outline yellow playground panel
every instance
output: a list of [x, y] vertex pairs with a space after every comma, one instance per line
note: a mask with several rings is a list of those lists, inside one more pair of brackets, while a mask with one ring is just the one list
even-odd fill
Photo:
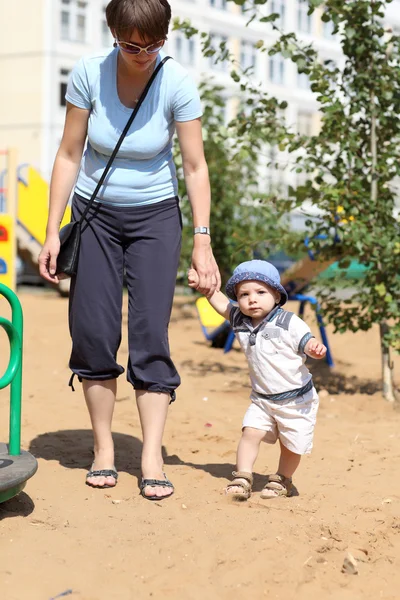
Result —
[[15, 261], [14, 238], [15, 233], [14, 220], [11, 215], [4, 213], [0, 213], [0, 283], [12, 289], [15, 287]]
[[209, 303], [206, 297], [201, 297], [196, 300], [196, 306], [199, 316], [201, 323], [205, 328], [213, 328], [218, 327], [225, 322], [225, 318], [215, 311], [215, 310]]
[[[28, 167], [26, 182], [19, 177], [18, 186], [18, 221], [41, 246], [45, 240], [46, 225], [48, 212], [49, 190], [48, 184], [34, 168]], [[68, 204], [61, 226], [70, 222], [71, 216], [71, 210]]]
[[224, 353], [231, 351], [234, 340], [234, 334], [228, 321], [218, 313], [213, 308], [205, 297], [199, 297], [195, 303], [199, 318], [201, 327], [204, 335], [207, 340], [212, 342], [212, 345], [216, 347], [224, 347]]

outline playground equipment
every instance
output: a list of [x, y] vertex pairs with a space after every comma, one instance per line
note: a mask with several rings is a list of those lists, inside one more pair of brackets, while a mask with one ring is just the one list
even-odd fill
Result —
[[317, 298], [313, 296], [301, 294], [293, 294], [289, 296], [289, 300], [299, 301], [300, 305], [298, 315], [302, 318], [304, 314], [304, 309], [307, 302], [314, 306], [322, 343], [326, 346], [327, 350], [325, 360], [329, 367], [333, 367], [334, 363], [327, 334], [325, 328], [320, 310], [319, 304]]
[[0, 443], [0, 503], [10, 499], [20, 493], [25, 486], [27, 480], [33, 476], [37, 469], [37, 461], [29, 452], [21, 450], [20, 446], [21, 432], [21, 404], [22, 382], [22, 355], [23, 333], [23, 315], [21, 305], [17, 297], [11, 289], [0, 283], [0, 296], [4, 296], [11, 306], [12, 314], [12, 322], [0, 316], [0, 326], [6, 331], [10, 344], [10, 360], [5, 373], [0, 380], [0, 390], [10, 385], [10, 409], [9, 432], [9, 444]]
[[[6, 285], [12, 289], [15, 289], [16, 281], [16, 271], [15, 267], [16, 245], [15, 227], [16, 219], [16, 199], [17, 179], [16, 175], [17, 165], [17, 154], [15, 149], [10, 149], [6, 151], [0, 151], [0, 156], [5, 158], [5, 168], [0, 174], [0, 282]], [[5, 188], [5, 179], [7, 184]]]
[[329, 367], [334, 367], [333, 359], [328, 338], [321, 314], [319, 303], [316, 297], [305, 293], [312, 280], [329, 268], [336, 260], [333, 258], [323, 261], [318, 261], [309, 246], [309, 241], [306, 237], [305, 244], [307, 251], [307, 255], [293, 265], [281, 275], [281, 282], [288, 293], [289, 301], [300, 301], [299, 312], [299, 316], [303, 318], [305, 306], [307, 302], [311, 304], [315, 310], [318, 325], [322, 342], [327, 347], [326, 360]]
[[195, 303], [203, 333], [207, 340], [211, 342], [214, 347], [224, 348], [224, 354], [231, 350], [235, 337], [234, 333], [230, 326], [229, 322], [216, 312], [205, 297], [199, 297]]
[[[35, 169], [28, 165], [17, 166], [16, 150], [10, 149], [0, 153], [6, 156], [6, 167], [0, 173], [0, 282], [15, 290], [15, 257], [17, 252], [23, 261], [38, 271], [38, 257], [42, 246], [45, 240], [48, 208], [49, 187], [47, 183]], [[71, 208], [67, 206], [61, 226], [67, 224], [71, 217]], [[68, 280], [64, 280], [58, 287], [61, 294], [67, 293], [69, 284]]]

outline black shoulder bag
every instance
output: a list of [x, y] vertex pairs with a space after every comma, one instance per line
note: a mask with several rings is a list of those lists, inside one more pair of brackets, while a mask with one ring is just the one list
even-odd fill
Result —
[[172, 57], [167, 56], [159, 64], [148, 82], [123, 131], [100, 178], [98, 183], [83, 213], [78, 221], [71, 222], [64, 226], [59, 232], [60, 240], [60, 251], [57, 260], [56, 274], [65, 274], [71, 276], [75, 275], [77, 271], [82, 225], [88, 212], [93, 204], [100, 189], [123, 141], [156, 76], [166, 61]]

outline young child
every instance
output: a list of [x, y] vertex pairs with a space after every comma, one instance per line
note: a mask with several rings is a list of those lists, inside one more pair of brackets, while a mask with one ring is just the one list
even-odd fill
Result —
[[[306, 355], [316, 359], [324, 358], [327, 348], [315, 339], [306, 323], [293, 313], [286, 311], [282, 308], [289, 297], [280, 282], [279, 271], [271, 264], [262, 260], [252, 260], [240, 264], [234, 271], [226, 286], [226, 292], [229, 298], [237, 303], [238, 307], [233, 306], [223, 292], [216, 292], [208, 299], [212, 307], [221, 315], [228, 319], [247, 358], [252, 388], [250, 405], [244, 417], [241, 437], [237, 452], [237, 471], [233, 472], [234, 480], [226, 487], [226, 493], [238, 500], [247, 500], [251, 495], [253, 479], [253, 467], [258, 454], [261, 441], [273, 444], [279, 439], [281, 453], [277, 473], [269, 475], [260, 497], [265, 499], [280, 496], [290, 496], [292, 492], [292, 476], [300, 464], [301, 455], [310, 453], [319, 401], [310, 373], [305, 365]], [[195, 288], [198, 282], [198, 275], [192, 268], [188, 273], [189, 286]]]

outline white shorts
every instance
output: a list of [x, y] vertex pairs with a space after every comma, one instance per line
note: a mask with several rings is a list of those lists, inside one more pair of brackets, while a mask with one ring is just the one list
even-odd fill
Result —
[[312, 451], [314, 430], [319, 403], [319, 398], [315, 388], [305, 394], [292, 399], [279, 401], [271, 401], [263, 398], [253, 391], [251, 395], [251, 403], [245, 414], [242, 427], [249, 427], [262, 430], [267, 432], [263, 441], [273, 444], [279, 439], [285, 447], [294, 453], [301, 455], [309, 453]]

